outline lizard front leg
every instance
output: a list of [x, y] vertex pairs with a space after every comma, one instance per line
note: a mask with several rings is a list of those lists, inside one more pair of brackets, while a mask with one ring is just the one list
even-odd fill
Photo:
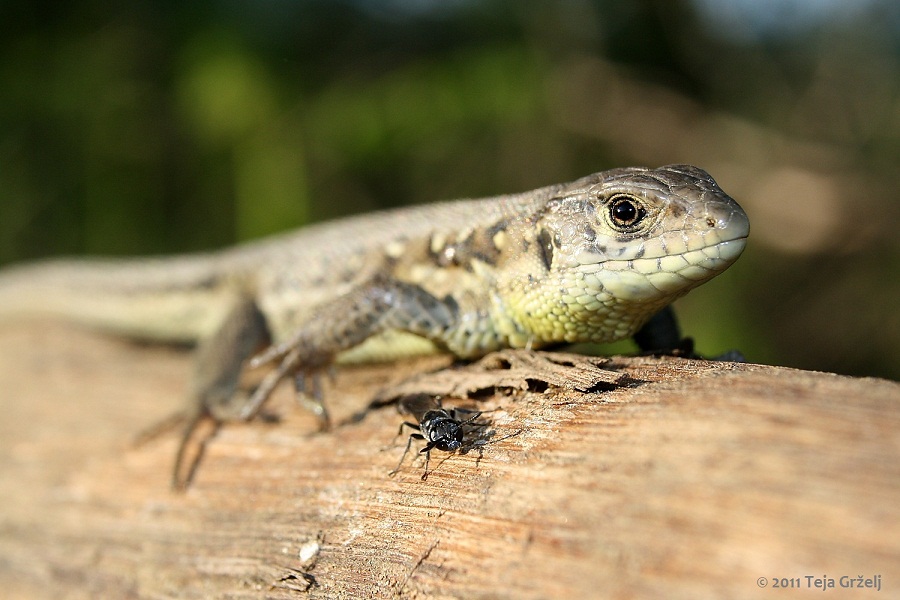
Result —
[[[373, 336], [388, 330], [407, 331], [440, 344], [459, 319], [459, 307], [451, 297], [438, 298], [420, 286], [401, 281], [388, 275], [379, 274], [333, 301], [318, 308], [307, 321], [286, 340], [272, 347], [251, 361], [251, 368], [278, 360], [278, 364], [264, 379], [244, 407], [242, 418], [250, 418], [267, 399], [281, 379], [293, 374], [298, 389], [303, 389], [305, 380], [331, 365], [338, 354], [360, 344]], [[316, 412], [327, 415], [320, 398], [313, 398], [319, 405]]]
[[[694, 340], [690, 337], [682, 337], [674, 311], [671, 306], [667, 306], [655, 315], [634, 334], [633, 338], [643, 353], [648, 354], [665, 354], [693, 358], [707, 358], [694, 353]], [[744, 355], [740, 351], [732, 349], [720, 355], [710, 357], [711, 360], [741, 362], [745, 361]]]
[[689, 338], [683, 338], [673, 310], [671, 306], [666, 306], [643, 325], [633, 336], [640, 350], [645, 353], [670, 354], [681, 355], [685, 354], [690, 355], [693, 351], [693, 340]]

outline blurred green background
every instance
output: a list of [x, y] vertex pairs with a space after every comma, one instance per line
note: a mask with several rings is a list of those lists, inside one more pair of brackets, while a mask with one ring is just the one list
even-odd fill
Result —
[[577, 0], [541, 3], [480, 0], [256, 0], [132, 1], [121, 5], [75, 0], [66, 3], [14, 0], [0, 3], [0, 264], [54, 255], [171, 253], [213, 248], [336, 216], [417, 202], [522, 191], [618, 166], [691, 162], [707, 169], [749, 212], [753, 229], [746, 254], [729, 272], [678, 302], [682, 324], [706, 354], [740, 347], [751, 361], [900, 379], [900, 203], [900, 4], [893, 0]]

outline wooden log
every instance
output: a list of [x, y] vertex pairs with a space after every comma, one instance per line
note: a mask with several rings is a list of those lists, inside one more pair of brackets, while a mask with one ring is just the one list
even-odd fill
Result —
[[[433, 451], [430, 476], [423, 482], [421, 457], [408, 460], [390, 477], [407, 440], [396, 432], [404, 417], [391, 405], [361, 413], [380, 389], [438, 364], [435, 360], [341, 369], [326, 396], [339, 426], [324, 434], [283, 389], [268, 408], [280, 421], [224, 425], [210, 441], [193, 484], [184, 494], [171, 491], [168, 483], [179, 432], [164, 433], [136, 448], [132, 441], [144, 430], [181, 407], [190, 373], [189, 354], [175, 349], [134, 344], [51, 323], [5, 325], [0, 331], [0, 386], [4, 418], [0, 419], [0, 589], [4, 598], [588, 598], [808, 597], [818, 580], [832, 578], [839, 598], [900, 596], [900, 383], [765, 366], [664, 358], [614, 358], [602, 366], [620, 375], [593, 391], [557, 388], [496, 391], [466, 405], [490, 409], [487, 443], [454, 455]], [[883, 595], [871, 589], [841, 589], [841, 576], [879, 578]], [[794, 589], [768, 589], [781, 582]]]

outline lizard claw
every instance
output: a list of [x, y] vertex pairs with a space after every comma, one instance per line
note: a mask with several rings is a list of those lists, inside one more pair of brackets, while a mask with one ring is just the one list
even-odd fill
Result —
[[[241, 411], [240, 418], [247, 421], [254, 416], [262, 405], [271, 395], [278, 383], [289, 373], [296, 369], [300, 361], [300, 350], [295, 348], [286, 352], [278, 366], [267, 374], [248, 400]], [[256, 366], [267, 363], [282, 353], [272, 351], [280, 348], [273, 347], [251, 360], [251, 366]]]
[[[331, 428], [330, 416], [324, 402], [324, 395], [322, 389], [321, 374], [317, 373], [297, 373], [294, 378], [296, 397], [297, 401], [319, 418], [321, 430], [327, 430]], [[307, 389], [307, 381], [309, 381], [309, 389]]]
[[[322, 388], [319, 373], [309, 372], [300, 368], [302, 351], [297, 347], [291, 347], [288, 343], [270, 348], [252, 359], [250, 363], [253, 367], [260, 366], [280, 357], [281, 361], [278, 366], [266, 375], [241, 410], [240, 418], [247, 421], [254, 416], [268, 399], [281, 380], [293, 373], [296, 396], [298, 401], [317, 416], [323, 429], [330, 429], [330, 417], [324, 404]], [[311, 380], [311, 390], [307, 390], [307, 378]]]
[[297, 348], [293, 340], [289, 340], [277, 345], [272, 345], [260, 353], [250, 359], [249, 363], [249, 367], [254, 369], [274, 361], [280, 357], [284, 357], [290, 352], [292, 348]]

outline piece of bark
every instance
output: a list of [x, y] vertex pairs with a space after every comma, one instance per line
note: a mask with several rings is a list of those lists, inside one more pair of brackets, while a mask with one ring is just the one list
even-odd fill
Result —
[[[882, 598], [900, 595], [900, 385], [886, 380], [853, 378], [774, 367], [665, 358], [615, 358], [601, 365], [629, 378], [613, 389], [586, 393], [549, 386], [545, 391], [518, 390], [475, 402], [489, 413], [497, 438], [522, 429], [520, 434], [462, 455], [433, 452], [429, 480], [421, 481], [421, 462], [406, 463], [394, 477], [388, 477], [406, 443], [395, 435], [403, 418], [392, 406], [368, 411], [360, 421], [348, 420], [367, 406], [375, 393], [435, 364], [415, 362], [340, 370], [326, 398], [340, 428], [317, 434], [315, 418], [302, 411], [283, 388], [268, 408], [280, 421], [225, 425], [210, 442], [192, 487], [176, 494], [167, 487], [179, 433], [164, 434], [137, 448], [131, 443], [141, 431], [180, 408], [191, 371], [189, 355], [171, 349], [136, 345], [48, 323], [5, 326], [0, 332], [0, 386], [4, 419], [0, 420], [0, 585], [4, 598], [490, 598], [729, 597], [808, 597], [815, 578], [835, 578], [835, 597], [875, 598], [873, 590], [841, 590], [840, 576], [881, 576]], [[797, 579], [801, 589], [770, 590], [776, 578]]]
[[482, 396], [489, 392], [538, 390], [554, 387], [572, 391], [586, 392], [612, 389], [628, 379], [625, 373], [609, 369], [611, 358], [563, 353], [534, 352], [522, 350], [503, 350], [489, 355], [474, 363], [454, 368], [448, 367], [414, 376], [378, 392], [372, 402], [372, 406], [379, 406], [400, 400], [405, 397], [426, 395], [436, 397], [470, 398]]

